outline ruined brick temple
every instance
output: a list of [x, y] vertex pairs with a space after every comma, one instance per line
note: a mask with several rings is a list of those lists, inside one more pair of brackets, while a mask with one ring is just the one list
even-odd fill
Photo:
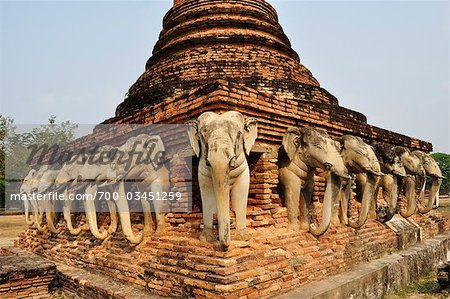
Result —
[[[201, 204], [194, 193], [193, 212], [173, 212], [166, 215], [171, 228], [165, 235], [148, 237], [138, 246], [129, 245], [119, 230], [103, 243], [97, 240], [87, 231], [73, 237], [63, 230], [60, 234], [42, 233], [31, 227], [19, 237], [15, 245], [62, 263], [93, 270], [122, 281], [164, 296], [207, 298], [255, 298], [268, 297], [348, 270], [358, 264], [372, 260], [408, 247], [422, 239], [430, 238], [448, 229], [450, 223], [436, 211], [423, 215], [418, 214], [410, 217], [416, 228], [409, 233], [414, 236], [405, 241], [404, 236], [390, 226], [371, 219], [359, 230], [335, 224], [322, 236], [317, 238], [307, 233], [287, 230], [286, 209], [278, 187], [278, 151], [285, 129], [290, 126], [312, 126], [326, 130], [332, 137], [349, 134], [361, 137], [368, 143], [379, 141], [429, 152], [433, 149], [430, 143], [370, 125], [364, 115], [340, 106], [337, 98], [320, 86], [319, 82], [301, 61], [278, 21], [277, 14], [273, 7], [264, 0], [175, 0], [173, 6], [164, 18], [162, 31], [142, 74], [129, 90], [126, 98], [117, 108], [115, 117], [106, 120], [104, 124], [130, 124], [134, 123], [161, 124], [181, 124], [196, 118], [205, 111], [221, 112], [234, 110], [258, 119], [258, 139], [249, 158], [251, 181], [247, 213], [247, 225], [251, 233], [250, 241], [233, 242], [228, 252], [220, 250], [217, 245], [201, 242], [198, 237], [202, 223]], [[324, 179], [318, 175], [314, 196], [316, 206], [320, 208]], [[60, 221], [59, 226], [65, 226], [64, 221]]]

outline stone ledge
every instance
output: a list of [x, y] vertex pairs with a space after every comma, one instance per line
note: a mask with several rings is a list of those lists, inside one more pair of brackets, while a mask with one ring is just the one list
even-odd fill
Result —
[[392, 291], [402, 288], [414, 281], [435, 270], [440, 263], [447, 261], [450, 256], [450, 232], [447, 232], [402, 251], [356, 267], [356, 268], [344, 273], [330, 277], [324, 280], [306, 285], [275, 298], [280, 299], [292, 299], [296, 298], [309, 299], [332, 299], [355, 298], [382, 298]]
[[45, 298], [49, 297], [49, 290], [56, 278], [56, 268], [55, 264], [43, 258], [36, 255], [16, 253], [13, 249], [6, 248], [0, 250], [0, 298], [8, 299], [23, 298]]
[[[158, 299], [163, 297], [153, 294], [134, 284], [126, 284], [115, 280], [105, 275], [55, 262], [29, 252], [13, 247], [4, 247], [2, 250], [4, 255], [0, 257], [0, 297], [5, 298], [33, 298], [37, 296], [44, 298], [50, 298], [51, 294], [49, 292], [60, 289], [66, 298], [83, 298], [102, 299], [106, 298], [129, 299], [138, 299], [143, 298]], [[21, 288], [11, 290], [9, 285], [17, 283]], [[33, 287], [36, 283], [40, 288]], [[26, 294], [21, 290], [26, 289]]]
[[69, 297], [80, 298], [102, 299], [106, 298], [129, 299], [140, 299], [142, 298], [155, 299], [163, 298], [151, 293], [133, 284], [124, 284], [104, 275], [59, 263], [56, 263], [57, 267], [57, 276], [58, 282], [65, 296]]

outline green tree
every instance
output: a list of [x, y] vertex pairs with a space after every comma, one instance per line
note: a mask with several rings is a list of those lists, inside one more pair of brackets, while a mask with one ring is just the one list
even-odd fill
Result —
[[8, 132], [12, 127], [12, 123], [13, 123], [12, 119], [4, 116], [0, 113], [0, 209], [4, 207], [5, 205], [5, 167], [6, 137], [8, 133]]
[[433, 153], [432, 156], [440, 166], [442, 173], [445, 178], [443, 180], [440, 191], [441, 194], [449, 194], [450, 192], [450, 154], [442, 153]]
[[57, 144], [63, 144], [74, 140], [75, 129], [79, 126], [68, 121], [57, 124], [55, 115], [50, 116], [47, 124], [32, 128], [25, 132], [17, 133], [17, 128], [13, 123], [12, 119], [0, 115], [0, 135], [1, 139], [0, 150], [0, 165], [1, 169], [0, 176], [0, 208], [5, 206], [5, 187], [8, 181], [21, 180], [28, 172], [31, 167], [27, 164], [31, 151], [31, 147], [43, 145], [51, 146]]

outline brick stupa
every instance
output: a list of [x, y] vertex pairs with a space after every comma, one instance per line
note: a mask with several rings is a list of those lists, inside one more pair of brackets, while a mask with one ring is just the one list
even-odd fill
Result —
[[[87, 231], [73, 237], [67, 232], [56, 235], [42, 234], [31, 228], [22, 235], [16, 245], [66, 263], [92, 269], [126, 282], [142, 286], [161, 295], [175, 297], [218, 298], [260, 298], [270, 296], [347, 270], [359, 263], [374, 259], [405, 247], [399, 235], [386, 225], [371, 219], [359, 230], [343, 226], [333, 226], [322, 236], [317, 239], [305, 232], [294, 232], [286, 229], [287, 219], [285, 206], [279, 195], [278, 182], [278, 152], [283, 134], [288, 126], [312, 126], [324, 129], [333, 137], [348, 134], [359, 136], [369, 143], [380, 141], [429, 152], [433, 149], [430, 143], [369, 125], [363, 114], [341, 107], [335, 97], [325, 90], [301, 62], [278, 22], [277, 14], [273, 7], [263, 0], [178, 0], [164, 18], [163, 29], [145, 71], [130, 89], [127, 98], [117, 109], [116, 116], [103, 123], [109, 124], [152, 123], [157, 124], [184, 123], [197, 117], [206, 110], [219, 112], [235, 110], [258, 119], [258, 140], [249, 158], [251, 174], [247, 223], [253, 238], [248, 242], [233, 242], [228, 252], [221, 251], [217, 244], [201, 243], [198, 238], [202, 223], [198, 192], [194, 183], [194, 210], [190, 212], [173, 212], [166, 216], [172, 227], [166, 235], [148, 237], [137, 248], [126, 241], [120, 229], [102, 244]], [[445, 230], [449, 225], [436, 211], [423, 215], [415, 215], [411, 218], [422, 228], [423, 236], [429, 238]], [[314, 196], [316, 209], [320, 208], [325, 181], [318, 176]], [[174, 182], [172, 189], [181, 187]]]

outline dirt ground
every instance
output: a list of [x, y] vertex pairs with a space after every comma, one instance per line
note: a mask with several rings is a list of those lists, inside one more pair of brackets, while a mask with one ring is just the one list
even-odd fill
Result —
[[440, 206], [438, 210], [448, 217], [450, 217], [450, 197], [440, 197]]
[[0, 246], [12, 246], [15, 238], [23, 231], [27, 228], [25, 221], [24, 215], [0, 215]]

